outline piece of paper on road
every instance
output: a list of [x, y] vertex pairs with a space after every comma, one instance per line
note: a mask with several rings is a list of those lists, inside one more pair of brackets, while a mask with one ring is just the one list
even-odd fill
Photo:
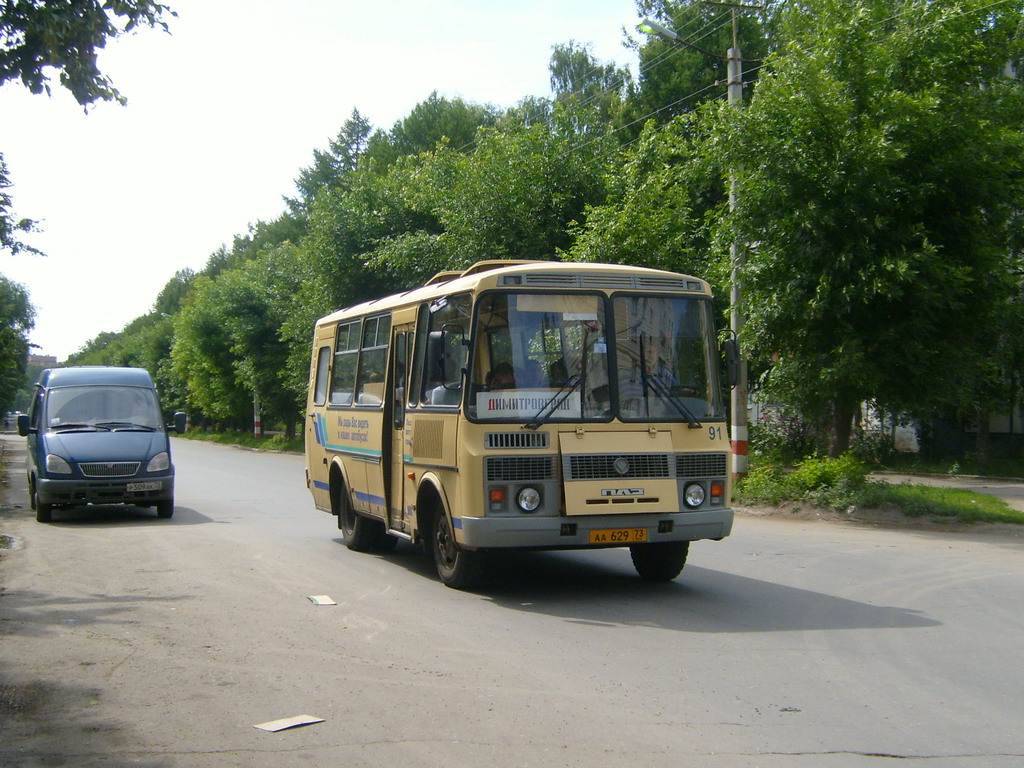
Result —
[[324, 722], [324, 719], [308, 715], [300, 715], [294, 717], [281, 719], [260, 724], [254, 725], [255, 728], [270, 732], [275, 732], [306, 725]]
[[337, 603], [331, 599], [329, 595], [316, 595], [307, 597], [314, 605], [336, 605]]

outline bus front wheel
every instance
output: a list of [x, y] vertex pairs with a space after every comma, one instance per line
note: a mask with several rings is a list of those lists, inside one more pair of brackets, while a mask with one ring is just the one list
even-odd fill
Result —
[[444, 512], [439, 510], [435, 516], [431, 534], [432, 553], [440, 580], [447, 586], [456, 589], [467, 589], [476, 584], [482, 575], [484, 556], [482, 552], [467, 550], [458, 546], [449, 522]]
[[659, 542], [657, 543], [639, 544], [630, 546], [631, 559], [637, 572], [641, 578], [649, 581], [666, 582], [675, 579], [680, 573], [685, 565], [688, 554], [689, 542]]
[[353, 508], [343, 488], [338, 488], [336, 492], [332, 492], [332, 500], [337, 516], [338, 527], [342, 532], [347, 547], [351, 550], [359, 552], [387, 552], [394, 549], [398, 540], [388, 534], [382, 522], [358, 514]]

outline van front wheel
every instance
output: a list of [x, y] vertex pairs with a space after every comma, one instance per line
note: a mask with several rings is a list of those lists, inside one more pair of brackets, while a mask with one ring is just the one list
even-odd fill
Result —
[[44, 523], [52, 522], [52, 504], [40, 502], [36, 496], [34, 505], [35, 509], [37, 522]]
[[173, 499], [162, 500], [157, 502], [157, 514], [159, 518], [170, 518], [173, 516], [174, 508], [174, 500]]

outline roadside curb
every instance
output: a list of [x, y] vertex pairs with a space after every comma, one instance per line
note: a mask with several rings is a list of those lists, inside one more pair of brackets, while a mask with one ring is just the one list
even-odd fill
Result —
[[893, 470], [870, 471], [868, 476], [877, 475], [883, 476], [888, 475], [914, 477], [955, 480], [974, 480], [994, 482], [1020, 483], [1024, 482], [1024, 478], [961, 474], [928, 473], [920, 472], [904, 472]]

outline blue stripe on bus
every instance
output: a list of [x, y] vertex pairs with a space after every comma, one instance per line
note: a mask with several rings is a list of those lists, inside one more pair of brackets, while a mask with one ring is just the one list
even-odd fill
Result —
[[382, 497], [367, 493], [356, 491], [354, 496], [359, 500], [368, 503], [380, 506], [384, 506], [386, 504], [386, 500]]
[[461, 518], [452, 518], [452, 522], [453, 528], [458, 529], [462, 529], [463, 527]]
[[321, 481], [317, 481], [313, 480], [313, 486], [319, 490], [327, 491], [331, 490], [329, 484]]

